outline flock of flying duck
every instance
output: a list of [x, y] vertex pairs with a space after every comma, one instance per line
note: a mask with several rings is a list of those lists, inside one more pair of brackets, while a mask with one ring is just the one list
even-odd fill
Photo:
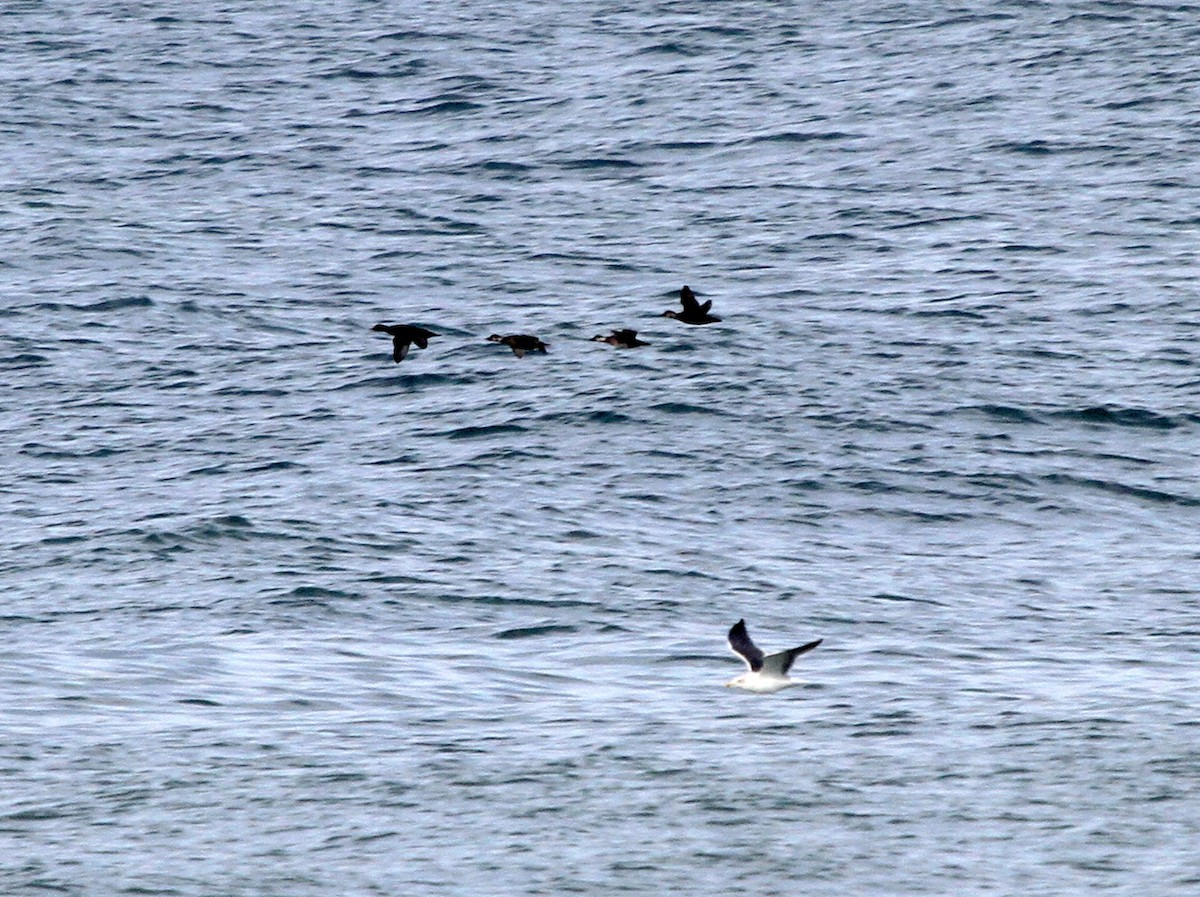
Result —
[[[817, 647], [823, 640], [818, 639], [801, 646], [767, 655], [750, 640], [744, 620], [739, 620], [728, 633], [729, 646], [747, 663], [748, 671], [729, 681], [726, 686], [757, 693], [772, 693], [787, 687], [799, 684], [787, 675], [797, 657]], [[411, 325], [391, 325], [379, 323], [372, 330], [389, 334], [393, 339], [393, 359], [398, 363], [406, 357], [412, 345], [425, 350], [429, 339], [438, 335], [426, 329]], [[686, 285], [680, 289], [681, 312], [670, 308], [661, 315], [694, 325], [714, 323], [722, 319], [710, 314], [712, 300], [698, 303], [692, 290]], [[518, 358], [530, 352], [547, 353], [547, 345], [536, 336], [526, 334], [491, 335], [487, 339], [491, 342], [507, 345]], [[607, 336], [597, 335], [591, 340], [609, 344], [617, 348], [633, 348], [649, 344], [637, 338], [637, 330], [620, 328]]]
[[[424, 328], [402, 324], [391, 325], [381, 323], [374, 326], [371, 330], [389, 334], [393, 340], [393, 359], [397, 364], [406, 357], [412, 345], [420, 349], [427, 348], [429, 339], [438, 335]], [[675, 319], [689, 324], [700, 325], [719, 322], [720, 318], [710, 314], [712, 299], [700, 304], [691, 289], [685, 285], [680, 290], [681, 312], [671, 309], [663, 312], [662, 316]], [[507, 345], [518, 358], [530, 352], [547, 353], [547, 345], [536, 336], [525, 334], [515, 334], [505, 335], [493, 334], [486, 339], [491, 342]], [[618, 348], [633, 348], [649, 344], [637, 338], [637, 331], [632, 329], [620, 329], [607, 336], [597, 335], [592, 340], [606, 343]]]

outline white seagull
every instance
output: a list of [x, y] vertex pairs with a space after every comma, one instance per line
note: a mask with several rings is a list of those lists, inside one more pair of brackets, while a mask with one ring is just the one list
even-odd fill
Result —
[[733, 651], [743, 658], [749, 667], [749, 671], [738, 676], [726, 683], [726, 687], [734, 687], [757, 693], [771, 693], [799, 683], [788, 678], [787, 674], [796, 657], [817, 647], [823, 640], [819, 639], [801, 646], [765, 656], [749, 637], [743, 618], [732, 627], [728, 635], [729, 644]]

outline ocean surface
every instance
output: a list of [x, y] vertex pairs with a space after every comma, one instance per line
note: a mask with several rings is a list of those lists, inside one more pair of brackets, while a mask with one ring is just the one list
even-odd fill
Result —
[[[1169, 2], [670, 2], [48, 2], [13, 0], [0, 6], [0, 887], [3, 895], [728, 895], [1186, 895], [1200, 892], [1200, 288], [1200, 4]], [[761, 697], [721, 687], [743, 669], [724, 639], [739, 618], [767, 651], [824, 639], [794, 670], [803, 686]], [[397, 366], [377, 322], [418, 324], [439, 334]], [[701, 328], [662, 317], [686, 283], [724, 320]], [[550, 352], [517, 358], [490, 334], [536, 333]], [[621, 351], [589, 339], [628, 326], [650, 345]]]

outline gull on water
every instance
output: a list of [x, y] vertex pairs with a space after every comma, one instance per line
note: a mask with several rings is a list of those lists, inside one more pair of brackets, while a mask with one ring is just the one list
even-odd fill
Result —
[[788, 678], [787, 674], [796, 657], [817, 647], [823, 640], [818, 639], [802, 646], [766, 655], [750, 639], [743, 619], [732, 627], [728, 635], [729, 644], [733, 651], [743, 658], [749, 667], [749, 671], [738, 676], [726, 683], [726, 687], [734, 687], [757, 693], [771, 693], [798, 683]]

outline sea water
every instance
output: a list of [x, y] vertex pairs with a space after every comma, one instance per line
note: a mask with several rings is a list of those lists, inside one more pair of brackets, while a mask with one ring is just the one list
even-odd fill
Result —
[[[0, 775], [0, 891], [7, 895], [648, 894], [1191, 894], [1200, 883], [1200, 698], [1196, 685], [1200, 606], [1200, 291], [1196, 290], [1200, 7], [1186, 3], [1069, 2], [884, 4], [860, 2], [384, 3], [25, 2], [0, 9], [0, 246]], [[824, 638], [793, 670], [804, 686], [761, 697], [721, 687], [742, 669], [724, 637], [739, 618], [766, 651]], [[397, 366], [377, 322], [418, 324], [439, 334]], [[687, 283], [723, 321], [699, 328], [661, 317]], [[538, 334], [550, 352], [517, 358], [489, 334]], [[623, 351], [589, 339], [631, 327], [650, 345]]]

